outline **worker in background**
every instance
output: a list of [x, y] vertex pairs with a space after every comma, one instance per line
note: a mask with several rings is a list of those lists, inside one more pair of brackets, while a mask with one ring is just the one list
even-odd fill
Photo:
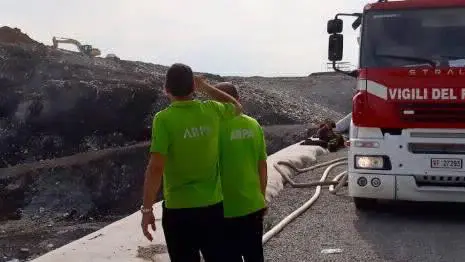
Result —
[[332, 120], [327, 119], [323, 122], [325, 123], [320, 124], [319, 128], [317, 131], [316, 136], [320, 139], [328, 142], [334, 135], [333, 129], [337, 126], [336, 125]]
[[[230, 261], [242, 261], [257, 262], [264, 261], [262, 244], [263, 228], [263, 218], [266, 207], [265, 194], [267, 182], [267, 156], [264, 135], [262, 128], [256, 120], [244, 114], [240, 114], [234, 118], [225, 120], [221, 124], [220, 147], [220, 173], [222, 184], [227, 245]], [[220, 83], [215, 86], [239, 101], [238, 89], [231, 83]]]
[[331, 152], [334, 152], [341, 148], [345, 147], [345, 141], [343, 135], [339, 132], [335, 131], [336, 125], [333, 120], [326, 119], [319, 127], [315, 135], [311, 135], [313, 130], [314, 129], [309, 129], [307, 133], [310, 137], [303, 142], [302, 145], [311, 145], [320, 146], [327, 149]]
[[[156, 114], [153, 121], [150, 151], [150, 157], [145, 176], [143, 203], [141, 210], [143, 215], [141, 224], [144, 235], [151, 241], [153, 237], [149, 231], [149, 226], [156, 231], [152, 206], [156, 200], [155, 196], [160, 187], [163, 175], [163, 190], [164, 194], [162, 224], [171, 262], [181, 262], [200, 261], [200, 251], [206, 262], [226, 262], [224, 248], [224, 223], [221, 185], [218, 168], [219, 150], [218, 151], [220, 121], [230, 119], [240, 114], [242, 107], [234, 98], [210, 85], [199, 77], [194, 77], [190, 67], [182, 64], [174, 64], [167, 71], [165, 83], [165, 90], [171, 101], [169, 106]], [[202, 91], [214, 99], [225, 103], [210, 100], [203, 102], [193, 99], [194, 90]]]

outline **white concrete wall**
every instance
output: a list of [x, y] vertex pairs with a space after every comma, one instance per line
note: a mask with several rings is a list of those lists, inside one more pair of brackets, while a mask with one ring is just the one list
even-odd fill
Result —
[[[32, 261], [35, 262], [99, 262], [103, 261], [124, 262], [149, 261], [166, 262], [170, 261], [167, 253], [163, 230], [161, 224], [162, 210], [160, 201], [154, 205], [154, 210], [157, 229], [155, 233], [153, 242], [149, 242], [142, 233], [140, 224], [141, 222], [141, 215], [139, 211], [135, 213], [95, 232], [48, 253]], [[280, 175], [273, 166], [277, 161], [290, 161], [300, 168], [312, 165], [316, 160], [319, 155], [329, 153], [321, 147], [311, 146], [302, 146], [298, 144], [294, 144], [269, 156], [267, 161], [268, 163], [268, 180], [266, 196], [267, 201], [272, 201], [272, 198], [276, 197], [283, 188], [283, 181]], [[283, 166], [283, 170], [292, 174], [292, 171]]]

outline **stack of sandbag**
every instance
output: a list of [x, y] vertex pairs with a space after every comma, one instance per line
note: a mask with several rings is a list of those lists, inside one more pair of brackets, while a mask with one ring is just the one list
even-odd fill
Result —
[[[269, 203], [273, 198], [277, 196], [279, 192], [283, 189], [283, 180], [282, 176], [274, 166], [274, 164], [280, 161], [285, 161], [291, 163], [298, 168], [304, 168], [313, 165], [319, 155], [327, 154], [328, 151], [319, 146], [315, 146], [301, 145], [301, 142], [285, 148], [267, 157], [268, 176], [268, 180], [266, 192], [266, 199]], [[281, 164], [280, 169], [281, 171], [286, 173], [288, 176], [292, 177], [295, 172], [287, 166]]]

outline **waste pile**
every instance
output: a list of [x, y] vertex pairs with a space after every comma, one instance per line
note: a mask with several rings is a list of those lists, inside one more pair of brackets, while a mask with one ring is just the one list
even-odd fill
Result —
[[[151, 122], [153, 114], [167, 105], [168, 101], [162, 92], [164, 77], [167, 67], [148, 63], [112, 59], [88, 57], [80, 53], [56, 49], [36, 42], [18, 29], [4, 27], [0, 28], [0, 85], [3, 91], [0, 100], [0, 167], [5, 167], [83, 152], [118, 146], [124, 146], [149, 139]], [[310, 89], [316, 80], [306, 77], [298, 80], [301, 84], [289, 83], [288, 79], [271, 79], [282, 85], [266, 83], [269, 79], [228, 77], [206, 74], [211, 82], [230, 80], [239, 85], [242, 98], [246, 111], [256, 118], [264, 125], [303, 124], [319, 122], [326, 117], [338, 118], [341, 114], [322, 105], [316, 96], [314, 104], [302, 98], [313, 95]], [[293, 87], [305, 96], [295, 93], [291, 96], [287, 95]]]

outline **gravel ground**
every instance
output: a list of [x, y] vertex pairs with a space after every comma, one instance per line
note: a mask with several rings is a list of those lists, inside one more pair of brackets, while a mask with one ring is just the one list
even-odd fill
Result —
[[124, 218], [124, 216], [119, 216], [109, 217], [109, 216], [102, 219], [96, 219], [92, 221], [85, 222], [67, 221], [56, 221], [52, 220], [48, 223], [39, 223], [30, 219], [26, 219], [19, 221], [12, 221], [7, 224], [0, 224], [0, 262], [11, 262], [17, 259], [20, 261], [28, 261], [48, 252], [53, 250], [100, 229], [108, 225], [117, 220]]
[[[230, 81], [238, 85], [241, 97], [243, 96], [248, 102], [261, 101], [265, 99], [265, 106], [268, 108], [280, 108], [276, 110], [292, 121], [286, 123], [284, 119], [278, 124], [312, 123], [316, 124], [321, 122], [324, 118], [331, 118], [336, 121], [351, 112], [352, 104], [352, 96], [355, 85], [354, 79], [340, 74], [317, 74], [306, 77], [225, 77], [225, 81]], [[263, 107], [255, 109], [253, 107], [248, 109], [252, 114], [260, 117], [263, 113]], [[272, 123], [261, 122], [268, 125]]]
[[[314, 205], [300, 217], [295, 220], [265, 245], [265, 255], [266, 261], [294, 262], [305, 261], [412, 261], [448, 261], [464, 261], [465, 253], [465, 225], [463, 221], [465, 217], [465, 206], [453, 204], [401, 203], [389, 203], [381, 205], [376, 211], [365, 213], [358, 213], [355, 208], [345, 189], [339, 192], [337, 196], [331, 194], [324, 188], [320, 197]], [[294, 189], [287, 185], [270, 206], [270, 211], [265, 220], [269, 229], [309, 199], [314, 193], [314, 189]], [[319, 179], [323, 169], [307, 174], [302, 174], [296, 177], [297, 182], [302, 182]], [[318, 162], [323, 162], [327, 160], [344, 156], [347, 151], [342, 151], [322, 157]], [[335, 248], [343, 249], [341, 253], [331, 254], [322, 254], [321, 250]], [[333, 175], [337, 174], [339, 170], [334, 170]]]

